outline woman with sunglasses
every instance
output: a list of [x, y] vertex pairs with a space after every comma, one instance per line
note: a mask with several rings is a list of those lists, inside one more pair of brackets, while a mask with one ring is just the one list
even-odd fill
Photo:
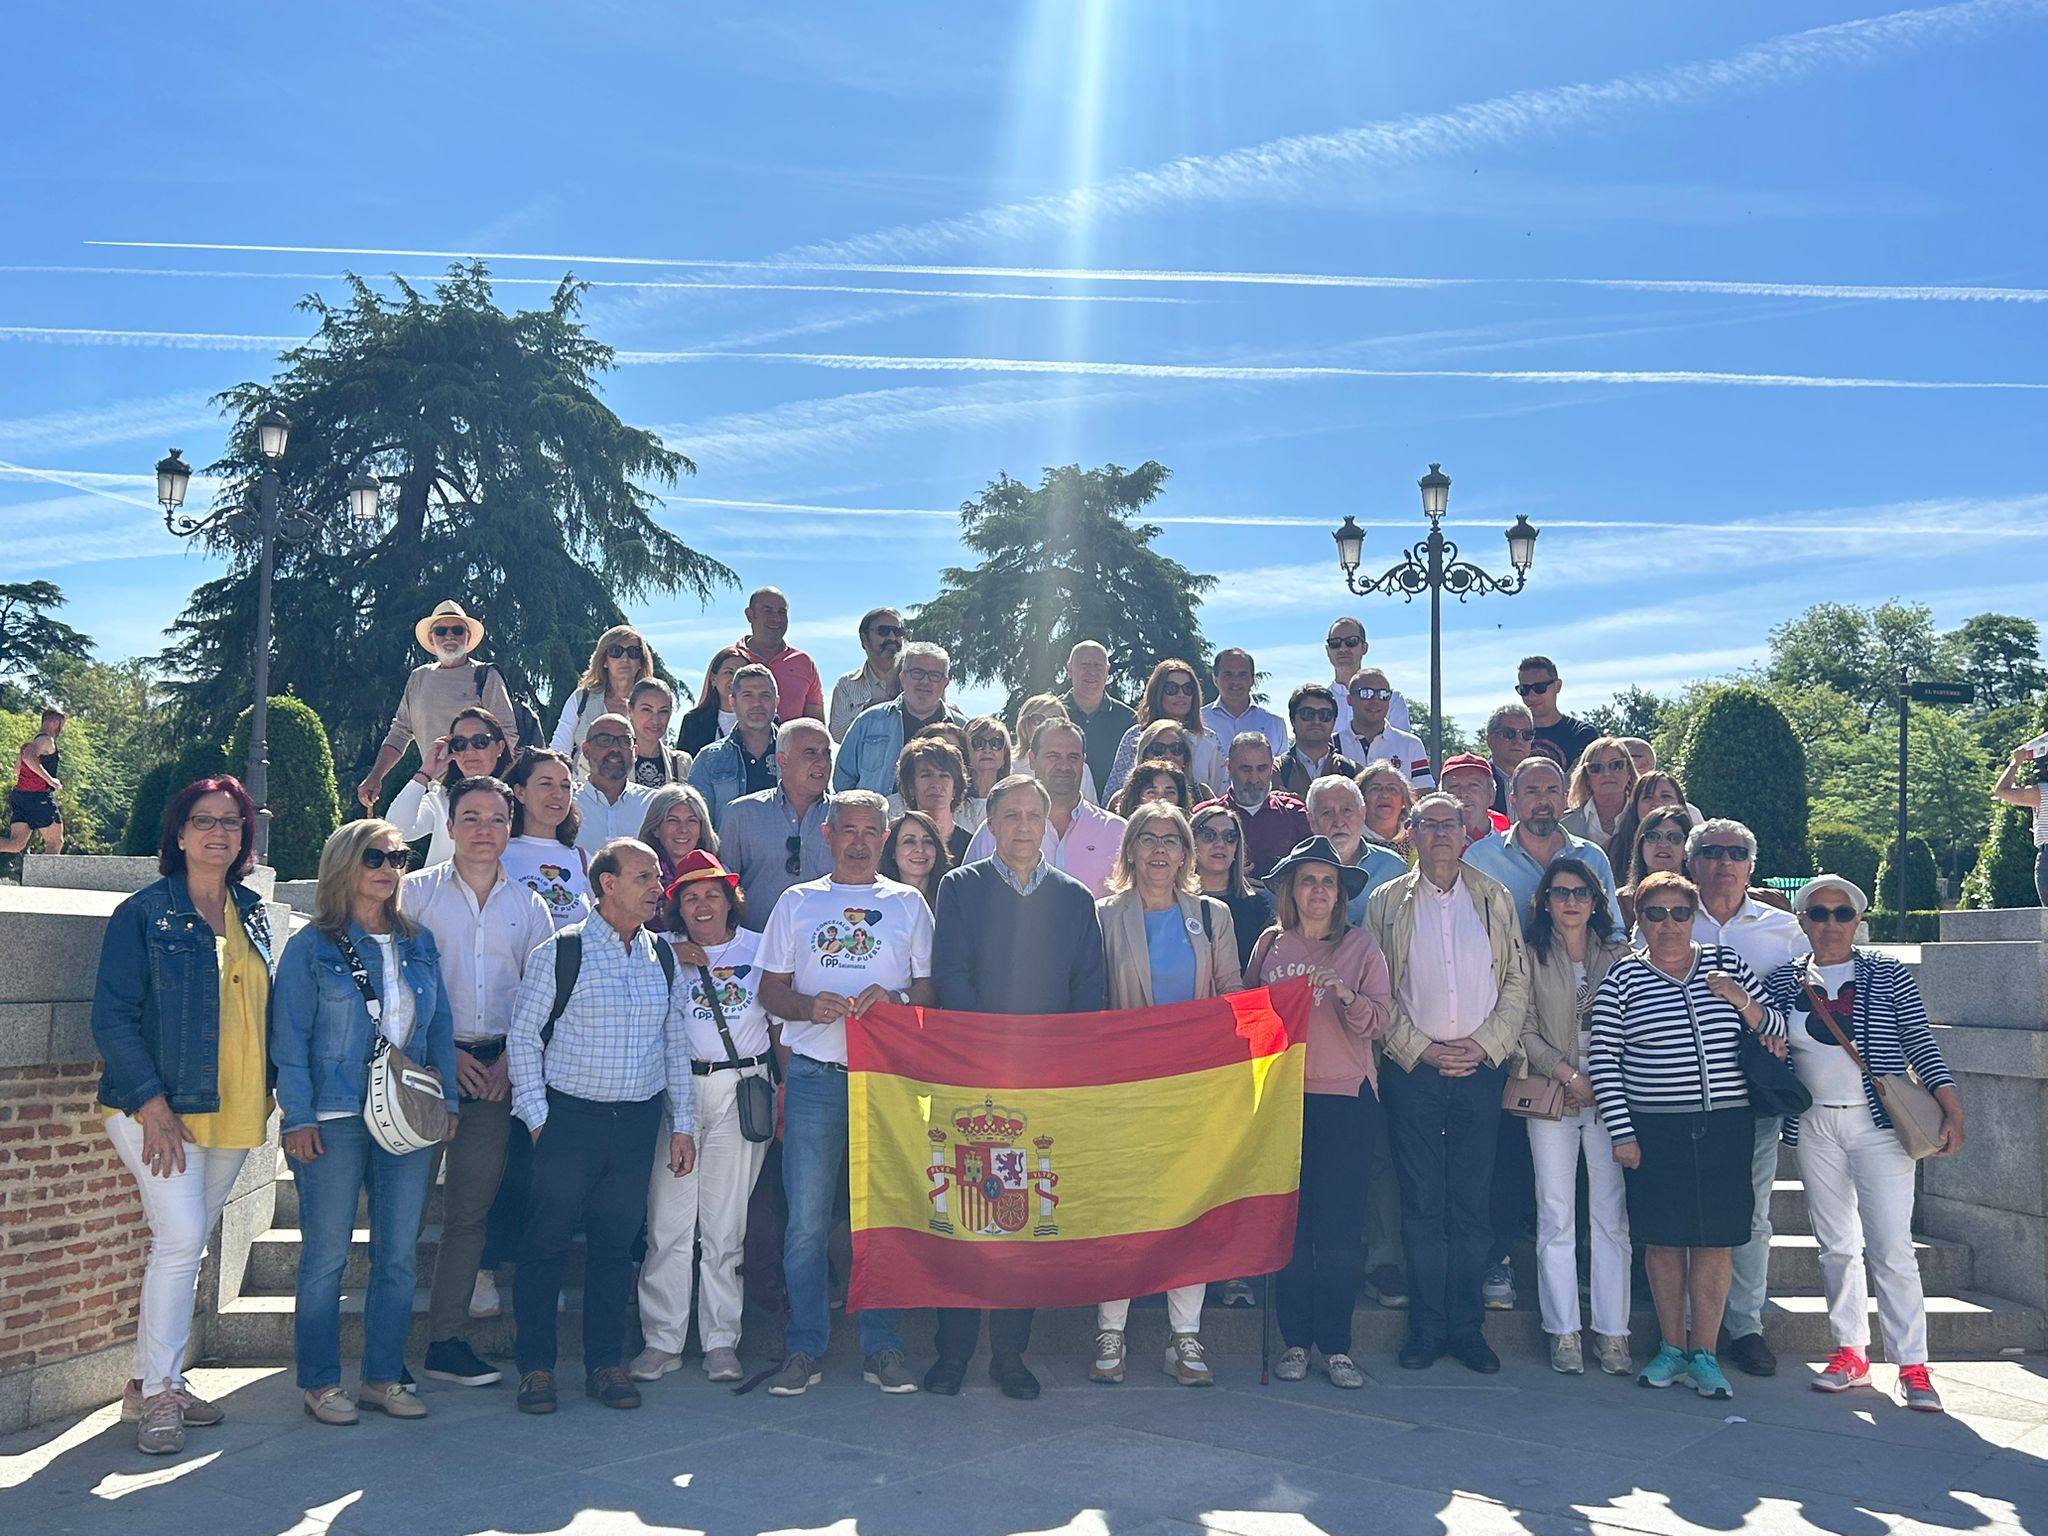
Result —
[[1591, 1009], [1587, 1071], [1617, 1162], [1625, 1171], [1627, 1212], [1633, 1241], [1642, 1246], [1662, 1337], [1659, 1351], [1637, 1378], [1644, 1387], [1690, 1385], [1703, 1396], [1724, 1401], [1733, 1393], [1714, 1353], [1731, 1282], [1732, 1250], [1749, 1241], [1753, 1211], [1751, 1167], [1755, 1119], [1739, 1054], [1744, 1030], [1756, 1032], [1784, 1053], [1785, 1019], [1735, 949], [1700, 945], [1691, 937], [1701, 894], [1686, 876], [1662, 871], [1643, 878], [1637, 889], [1637, 912], [1647, 948], [1617, 960], [1598, 987]]
[[968, 740], [967, 764], [970, 780], [962, 815], [963, 825], [970, 821], [975, 829], [985, 822], [987, 796], [993, 787], [1012, 772], [1013, 745], [1008, 729], [1000, 719], [989, 715], [970, 718], [965, 727]]
[[1253, 884], [1248, 876], [1239, 825], [1227, 807], [1220, 802], [1201, 806], [1190, 817], [1195, 853], [1195, 870], [1202, 894], [1223, 901], [1230, 910], [1241, 966], [1248, 964], [1252, 948], [1273, 920], [1273, 904], [1265, 888]]
[[[1785, 1117], [1781, 1140], [1794, 1149], [1819, 1249], [1835, 1353], [1812, 1386], [1830, 1394], [1870, 1385], [1867, 1257], [1887, 1349], [1907, 1408], [1941, 1413], [1942, 1403], [1930, 1380], [1924, 1292], [1910, 1233], [1916, 1182], [1914, 1160], [1899, 1143], [1872, 1074], [1912, 1074], [1934, 1097], [1942, 1112], [1936, 1156], [1950, 1156], [1964, 1145], [1964, 1108], [1931, 1030], [1916, 981], [1909, 969], [1887, 954], [1853, 945], [1854, 933], [1868, 905], [1865, 893], [1846, 877], [1822, 874], [1802, 885], [1792, 905], [1811, 952], [1776, 969], [1765, 979], [1766, 992], [1788, 1018], [1792, 1067], [1814, 1100], [1805, 1114]], [[1843, 1047], [1837, 1029], [1853, 1043], [1861, 1064]]]
[[[657, 789], [649, 799], [637, 837], [656, 852], [662, 889], [670, 887], [688, 854], [700, 850], [716, 856], [720, 844], [703, 797], [693, 785], [670, 784]], [[666, 906], [659, 906], [646, 927], [657, 933], [666, 931]]]
[[1571, 774], [1567, 792], [1567, 810], [1559, 822], [1566, 831], [1595, 843], [1611, 859], [1627, 845], [1618, 842], [1637, 778], [1634, 759], [1619, 737], [1605, 736], [1597, 738], [1585, 749]]
[[1694, 822], [1690, 813], [1681, 806], [1661, 806], [1647, 812], [1633, 836], [1627, 864], [1627, 883], [1616, 894], [1622, 930], [1626, 935], [1635, 933], [1635, 889], [1646, 877], [1660, 873], [1686, 874], [1685, 848]]
[[1629, 794], [1628, 800], [1607, 851], [1618, 876], [1624, 875], [1642, 821], [1653, 810], [1666, 806], [1683, 808], [1691, 812], [1694, 822], [1704, 818], [1686, 801], [1682, 785], [1674, 775], [1662, 769], [1639, 770]]
[[250, 1150], [265, 1144], [270, 1106], [264, 1038], [274, 947], [262, 900], [243, 881], [254, 864], [255, 809], [238, 779], [224, 776], [190, 783], [167, 805], [157, 861], [162, 878], [122, 901], [108, 920], [99, 958], [90, 1027], [104, 1066], [97, 1092], [107, 1136], [138, 1187], [151, 1242], [138, 1307], [133, 1371], [123, 1388], [121, 1417], [138, 1423], [138, 1449], [147, 1454], [174, 1454], [183, 1448], [186, 1428], [218, 1425], [223, 1410], [189, 1392], [183, 1374], [201, 1258]]
[[[412, 1317], [417, 1241], [436, 1156], [432, 1147], [396, 1155], [375, 1142], [363, 1117], [373, 1048], [379, 1035], [441, 1078], [451, 1119], [460, 1112], [452, 1018], [432, 934], [403, 916], [398, 890], [410, 856], [397, 826], [368, 818], [339, 827], [322, 848], [311, 922], [287, 942], [279, 966], [268, 1031], [284, 1145], [297, 1190], [302, 1243], [294, 1308], [294, 1357], [305, 1413], [326, 1425], [354, 1424], [362, 1407], [409, 1419], [425, 1417], [427, 1404], [404, 1386], [404, 1348]], [[359, 1199], [367, 1187], [370, 1240], [361, 1389], [352, 1399], [341, 1383], [340, 1299]]]
[[425, 862], [430, 865], [446, 862], [454, 856], [447, 811], [447, 791], [466, 777], [503, 777], [510, 769], [514, 754], [501, 721], [481, 706], [466, 708], [455, 716], [447, 732], [424, 749], [422, 766], [395, 797], [386, 816], [410, 842], [428, 836], [429, 846]]
[[881, 876], [910, 886], [923, 896], [928, 908], [934, 904], [938, 882], [955, 864], [933, 818], [921, 811], [909, 810], [897, 816], [885, 840], [877, 867]]
[[1103, 791], [1113, 797], [1139, 758], [1140, 738], [1147, 727], [1163, 719], [1177, 723], [1188, 737], [1190, 780], [1206, 785], [1224, 782], [1223, 749], [1203, 719], [1202, 685], [1194, 668], [1182, 659], [1166, 659], [1154, 666], [1136, 711], [1136, 723], [1125, 732]]
[[704, 683], [692, 708], [684, 714], [677, 728], [677, 747], [693, 756], [730, 733], [737, 721], [736, 706], [733, 696], [733, 677], [747, 661], [745, 654], [736, 647], [727, 646], [716, 652], [708, 666]]
[[[1216, 797], [1216, 792], [1207, 781], [1200, 780], [1193, 771], [1194, 741], [1177, 721], [1158, 720], [1143, 728], [1137, 738], [1135, 763], [1161, 759], [1175, 762], [1189, 781], [1189, 792], [1195, 804]], [[1223, 783], [1228, 789], [1227, 766]]]
[[1585, 1370], [1577, 1262], [1576, 1195], [1581, 1162], [1586, 1171], [1591, 1252], [1591, 1297], [1596, 1358], [1603, 1372], [1623, 1376], [1630, 1372], [1629, 1332], [1631, 1251], [1623, 1175], [1596, 1109], [1587, 1064], [1586, 1012], [1609, 969], [1628, 953], [1607, 904], [1603, 884], [1583, 860], [1564, 855], [1548, 865], [1532, 898], [1525, 940], [1531, 971], [1530, 1008], [1520, 1041], [1528, 1075], [1555, 1079], [1565, 1094], [1564, 1114], [1555, 1121], [1531, 1118], [1527, 1126], [1536, 1185], [1539, 1301], [1554, 1371], [1580, 1375]]
[[574, 757], [593, 721], [609, 713], [628, 719], [633, 685], [656, 674], [657, 660], [651, 647], [634, 627], [622, 624], [611, 627], [601, 635], [574, 690], [565, 701], [549, 747]]

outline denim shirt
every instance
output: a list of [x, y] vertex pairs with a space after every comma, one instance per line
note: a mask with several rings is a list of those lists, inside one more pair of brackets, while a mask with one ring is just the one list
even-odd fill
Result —
[[[745, 761], [735, 728], [733, 732], [717, 740], [696, 755], [688, 776], [688, 782], [705, 796], [714, 831], [722, 820], [726, 805], [748, 792]], [[771, 743], [767, 758], [772, 788], [777, 772], [774, 751]]]
[[[90, 1028], [104, 1065], [98, 1093], [99, 1103], [131, 1114], [152, 1099], [163, 1095], [174, 1114], [218, 1113], [219, 973], [215, 935], [192, 901], [184, 878], [173, 876], [158, 880], [121, 902], [109, 919], [101, 946]], [[257, 893], [236, 882], [228, 890], [245, 932], [268, 968], [274, 970], [273, 939], [265, 910]]]
[[[377, 1029], [334, 939], [309, 924], [289, 939], [279, 962], [271, 998], [269, 1045], [284, 1132], [315, 1126], [322, 1111], [361, 1112], [368, 1094], [368, 1069]], [[408, 1057], [440, 1074], [451, 1113], [459, 1110], [452, 1014], [440, 981], [437, 949], [431, 932], [422, 927], [411, 938], [395, 935], [404, 980], [414, 993], [415, 1025], [405, 1050]], [[385, 987], [380, 946], [352, 919], [347, 933], [380, 997]]]
[[[835, 792], [864, 788], [887, 796], [894, 790], [898, 760], [905, 742], [906, 719], [901, 698], [866, 708], [849, 726], [836, 755], [832, 786]], [[939, 717], [958, 725], [965, 721], [956, 708], [941, 701]]]

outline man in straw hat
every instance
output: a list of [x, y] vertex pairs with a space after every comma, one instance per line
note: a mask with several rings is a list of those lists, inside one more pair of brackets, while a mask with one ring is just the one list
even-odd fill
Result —
[[415, 638], [434, 660], [415, 669], [409, 676], [386, 737], [368, 774], [358, 786], [357, 797], [366, 810], [375, 811], [385, 777], [412, 741], [431, 742], [446, 732], [458, 711], [479, 706], [490, 711], [504, 729], [510, 749], [518, 748], [514, 711], [502, 673], [494, 664], [473, 661], [470, 656], [484, 638], [484, 625], [454, 600], [444, 600], [415, 626]]

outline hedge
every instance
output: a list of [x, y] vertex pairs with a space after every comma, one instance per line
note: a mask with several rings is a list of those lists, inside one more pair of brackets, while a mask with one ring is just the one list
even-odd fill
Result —
[[[293, 696], [275, 696], [269, 700], [267, 737], [268, 773], [267, 798], [273, 814], [270, 832], [269, 862], [282, 880], [316, 877], [321, 848], [342, 820], [332, 754], [324, 723], [310, 706]], [[242, 712], [228, 744], [228, 758], [236, 763], [247, 761], [250, 711]]]
[[1877, 891], [1877, 876], [1882, 857], [1882, 848], [1878, 841], [1857, 827], [1844, 823], [1822, 823], [1812, 828], [1809, 835], [1809, 848], [1815, 873], [1838, 874], [1854, 882], [1874, 901]]
[[1707, 816], [1733, 818], [1748, 827], [1758, 842], [1757, 875], [1767, 877], [1805, 876], [1813, 872], [1807, 837], [1806, 773], [1803, 749], [1783, 714], [1765, 693], [1744, 685], [1715, 691], [1693, 716], [1676, 769], [1689, 797]]
[[1974, 909], [2029, 907], [2038, 904], [2033, 874], [2037, 851], [2033, 836], [2033, 812], [2029, 807], [2002, 805], [1996, 809], [1974, 864], [1962, 885], [1959, 906]]
[[1913, 910], [1908, 912], [1903, 937], [1895, 913], [1873, 907], [1866, 914], [1872, 941], [1882, 943], [1932, 944], [1939, 941], [1940, 910]]
[[[1937, 865], [1931, 846], [1924, 837], [1914, 836], [1908, 839], [1906, 846], [1906, 903], [1909, 913], [1941, 907], [1941, 896]], [[1895, 841], [1887, 850], [1876, 877], [1877, 889], [1869, 892], [1873, 904], [1882, 901], [1890, 905], [1896, 905], [1898, 891], [1897, 846]]]

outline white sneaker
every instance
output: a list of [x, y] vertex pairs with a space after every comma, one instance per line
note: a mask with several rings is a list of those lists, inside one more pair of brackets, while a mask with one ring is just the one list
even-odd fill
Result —
[[682, 1362], [681, 1355], [650, 1346], [641, 1351], [627, 1366], [627, 1376], [635, 1382], [652, 1382], [679, 1369]]
[[728, 1347], [719, 1347], [707, 1351], [703, 1360], [703, 1369], [708, 1379], [715, 1382], [739, 1381], [743, 1378], [744, 1372], [736, 1350]]
[[1630, 1374], [1633, 1369], [1629, 1343], [1627, 1337], [1603, 1335], [1595, 1333], [1595, 1356], [1602, 1371], [1607, 1374], [1624, 1376]]
[[1123, 1330], [1105, 1330], [1097, 1332], [1095, 1355], [1089, 1371], [1089, 1380], [1110, 1385], [1124, 1381], [1126, 1362], [1126, 1342]]
[[1184, 1386], [1207, 1386], [1212, 1384], [1214, 1379], [1198, 1335], [1191, 1333], [1174, 1333], [1165, 1351], [1163, 1366], [1165, 1373]]
[[501, 1300], [494, 1274], [488, 1270], [480, 1269], [476, 1277], [468, 1310], [472, 1318], [481, 1319], [498, 1317], [501, 1312]]
[[1579, 1333], [1564, 1333], [1550, 1336], [1550, 1360], [1553, 1370], [1562, 1374], [1584, 1374], [1583, 1341]]

